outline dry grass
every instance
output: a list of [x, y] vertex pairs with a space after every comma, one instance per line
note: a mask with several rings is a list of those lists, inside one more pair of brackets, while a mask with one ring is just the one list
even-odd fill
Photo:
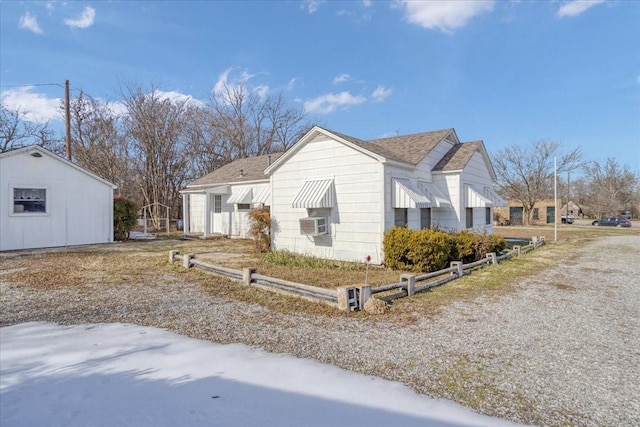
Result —
[[[202, 240], [179, 240], [173, 237], [149, 241], [141, 241], [67, 249], [57, 249], [28, 252], [0, 253], [0, 279], [44, 290], [72, 286], [89, 293], [92, 287], [114, 287], [133, 284], [142, 286], [163, 281], [171, 283], [195, 282], [216, 296], [259, 304], [274, 310], [284, 312], [299, 311], [312, 314], [345, 315], [321, 304], [312, 304], [302, 300], [242, 286], [237, 282], [192, 269], [186, 270], [178, 263], [168, 264], [168, 252], [173, 249], [196, 256], [215, 264], [238, 269], [246, 267], [256, 268], [260, 274], [327, 288], [334, 288], [340, 285], [363, 284], [365, 280], [365, 264], [354, 270], [337, 270], [322, 268], [298, 268], [268, 263], [252, 252], [252, 242], [247, 240], [223, 239], [206, 241]], [[526, 255], [492, 267], [478, 270], [469, 275], [427, 292], [394, 301], [391, 310], [384, 318], [408, 322], [424, 316], [431, 316], [454, 301], [496, 296], [512, 291], [517, 280], [563, 261], [570, 260], [573, 250], [591, 239], [609, 235], [640, 234], [639, 228], [624, 229], [595, 227], [565, 226], [559, 228], [559, 239], [555, 243], [553, 226], [534, 227], [496, 227], [496, 233], [508, 237], [546, 236], [547, 245]], [[367, 281], [371, 286], [398, 282], [401, 272], [370, 265], [367, 275]]]

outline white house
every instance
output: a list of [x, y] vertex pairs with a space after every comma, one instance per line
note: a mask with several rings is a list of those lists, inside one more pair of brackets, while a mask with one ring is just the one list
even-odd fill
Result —
[[113, 242], [113, 191], [116, 186], [63, 158], [41, 147], [33, 145], [6, 152], [0, 154], [0, 251]]
[[[258, 184], [271, 186], [272, 250], [285, 250], [331, 259], [359, 261], [370, 255], [373, 263], [382, 263], [384, 259], [382, 244], [384, 233], [395, 225], [418, 229], [432, 226], [448, 230], [470, 229], [475, 231], [493, 233], [493, 207], [507, 204], [494, 190], [495, 174], [482, 141], [461, 143], [453, 129], [365, 141], [315, 126], [287, 151], [270, 162], [261, 161], [266, 168]], [[240, 189], [239, 182], [223, 179], [209, 180], [204, 183], [211, 194], [216, 188], [221, 192], [219, 208], [211, 201], [203, 212], [224, 211], [224, 199]], [[240, 160], [220, 169], [239, 170]], [[198, 217], [191, 202], [191, 219]], [[191, 191], [197, 181], [186, 188]]]
[[238, 159], [189, 184], [181, 192], [183, 199], [183, 225], [185, 234], [201, 234], [205, 237], [212, 235], [225, 235], [231, 237], [245, 238], [249, 229], [248, 214], [251, 209], [262, 205], [271, 206], [271, 187], [269, 178], [263, 171], [283, 153], [275, 153], [269, 155]]

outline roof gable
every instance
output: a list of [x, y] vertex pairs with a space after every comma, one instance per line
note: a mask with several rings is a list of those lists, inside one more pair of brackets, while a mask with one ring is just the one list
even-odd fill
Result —
[[187, 187], [200, 186], [223, 183], [252, 181], [261, 180], [267, 180], [270, 178], [265, 173], [265, 169], [285, 153], [280, 152], [271, 154], [238, 159], [221, 167], [210, 173], [188, 184]]
[[496, 181], [496, 175], [482, 140], [462, 143], [454, 145], [440, 161], [434, 166], [433, 171], [438, 172], [450, 172], [463, 170], [476, 152], [479, 152], [482, 156], [488, 171], [493, 181]]
[[84, 174], [104, 184], [109, 186], [113, 189], [117, 189], [116, 185], [104, 179], [90, 171], [58, 155], [38, 145], [31, 145], [0, 153], [0, 159], [7, 158], [16, 155], [28, 153], [31, 154], [37, 152], [41, 154], [41, 156], [46, 156], [57, 161], [61, 162], [67, 166], [79, 171]]
[[373, 140], [368, 143], [372, 151], [380, 150], [380, 154], [389, 153], [384, 157], [391, 159], [411, 164], [416, 165], [423, 159], [444, 139], [449, 138], [452, 142], [457, 143], [458, 139], [453, 128], [449, 129], [392, 137]]

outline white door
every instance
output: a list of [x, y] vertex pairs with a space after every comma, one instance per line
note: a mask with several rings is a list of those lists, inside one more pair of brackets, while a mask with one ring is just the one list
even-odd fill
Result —
[[212, 203], [213, 207], [212, 214], [212, 233], [227, 234], [223, 227], [222, 197], [222, 195], [218, 194], [214, 194]]

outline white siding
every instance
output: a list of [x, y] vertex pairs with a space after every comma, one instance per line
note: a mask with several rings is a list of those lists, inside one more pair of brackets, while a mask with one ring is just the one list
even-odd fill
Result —
[[[274, 249], [291, 251], [325, 258], [352, 261], [361, 261], [369, 254], [375, 264], [382, 261], [381, 251], [383, 214], [381, 186], [382, 188], [382, 165], [376, 160], [341, 143], [322, 136], [306, 144], [272, 174], [272, 203], [271, 210], [273, 222], [272, 233], [272, 244]], [[292, 203], [306, 180], [333, 179], [335, 199], [333, 208], [319, 209], [292, 208]], [[329, 216], [329, 233], [324, 236], [311, 237], [300, 234], [299, 219], [312, 215]]]
[[[39, 158], [33, 157], [27, 151], [6, 156], [0, 159], [0, 250], [7, 250], [113, 242], [113, 190], [110, 185], [64, 162], [46, 154]], [[46, 188], [47, 213], [42, 214], [13, 214], [13, 189], [17, 188]]]
[[189, 233], [202, 233], [204, 230], [204, 222], [205, 200], [205, 194], [189, 194], [189, 205], [190, 203], [189, 212], [190, 217], [189, 220], [190, 229], [186, 231]]
[[[481, 194], [483, 194], [484, 187], [488, 187], [492, 188], [493, 184], [492, 180], [483, 157], [481, 153], [475, 152], [462, 173], [461, 191], [463, 188], [464, 184], [471, 184]], [[484, 208], [476, 208], [473, 212], [473, 230], [477, 232], [481, 232], [485, 231], [490, 234], [493, 233], [493, 220], [488, 226], [486, 223], [486, 214]], [[464, 205], [462, 211], [463, 216], [461, 223], [465, 226]], [[465, 196], [463, 193], [461, 199], [461, 203], [464, 204]], [[493, 207], [492, 214], [493, 216]]]

